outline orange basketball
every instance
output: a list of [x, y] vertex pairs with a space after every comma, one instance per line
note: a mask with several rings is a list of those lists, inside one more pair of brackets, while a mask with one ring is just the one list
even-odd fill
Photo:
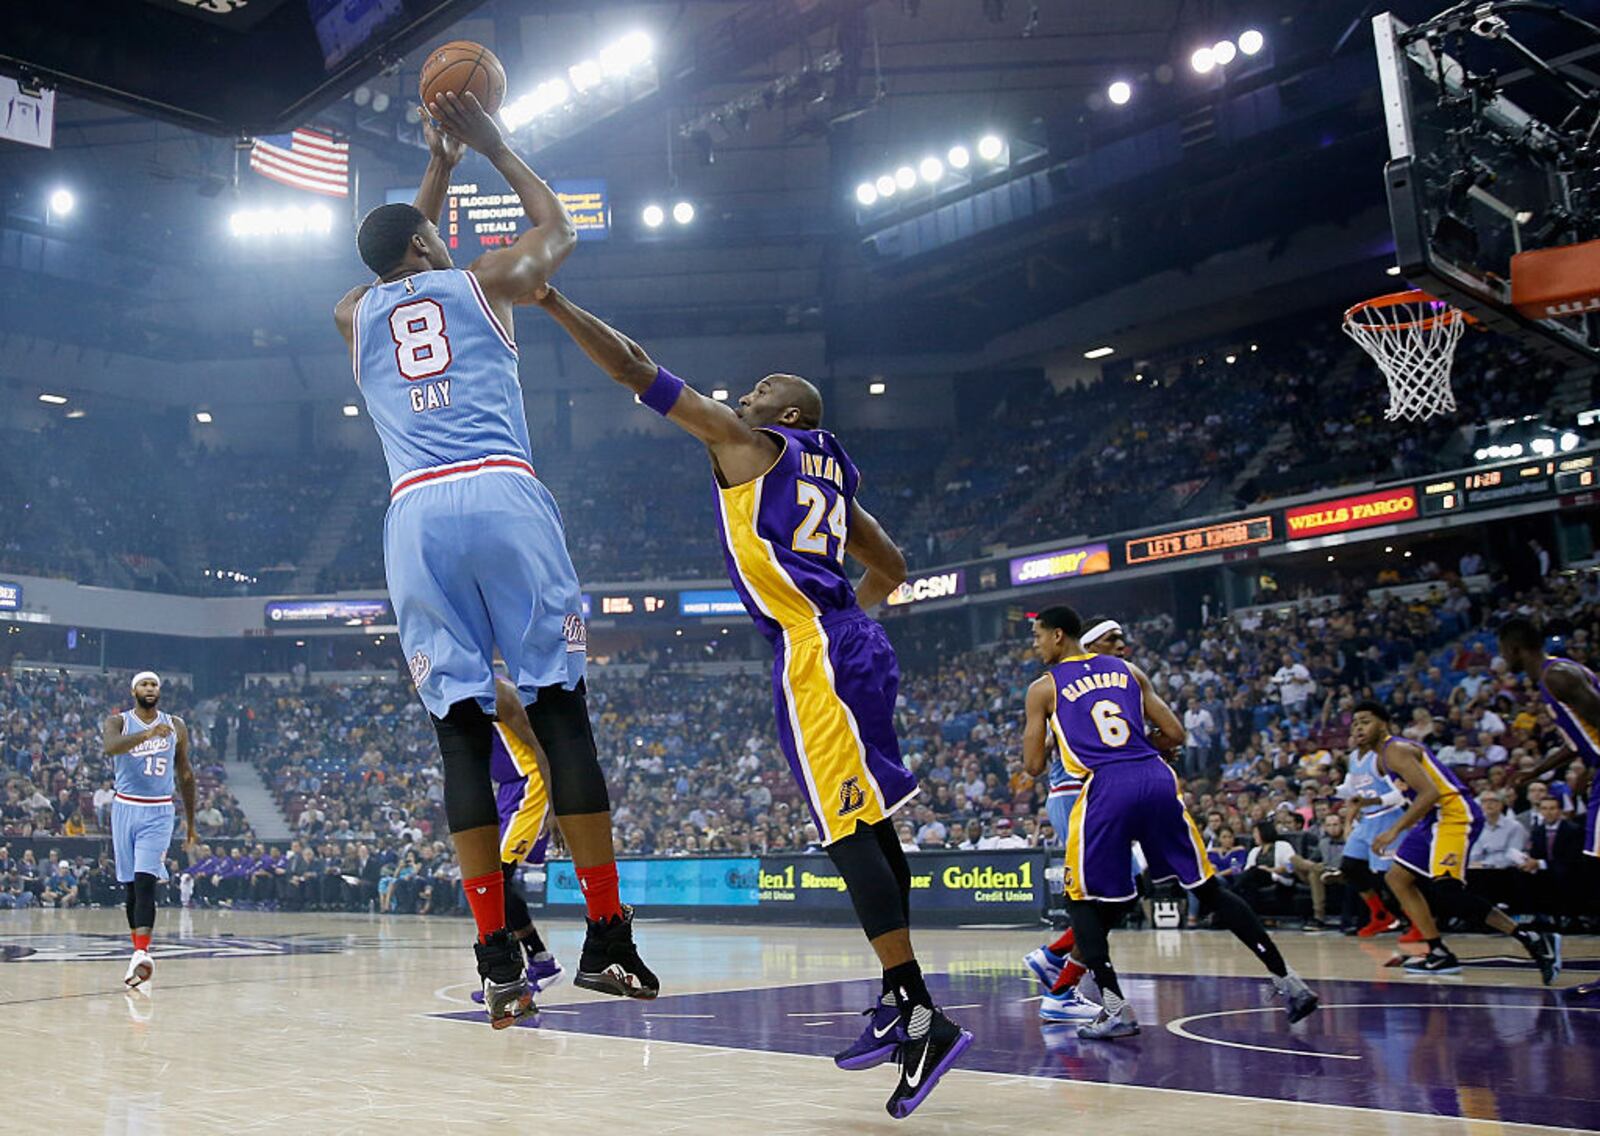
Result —
[[506, 77], [502, 65], [488, 48], [470, 41], [453, 41], [439, 47], [430, 53], [422, 67], [419, 88], [420, 97], [424, 108], [446, 91], [461, 95], [472, 92], [487, 113], [495, 114], [503, 103], [506, 87]]

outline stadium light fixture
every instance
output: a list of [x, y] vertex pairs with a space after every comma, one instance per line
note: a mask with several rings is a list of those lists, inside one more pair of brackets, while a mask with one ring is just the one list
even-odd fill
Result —
[[230, 231], [235, 237], [244, 238], [275, 236], [326, 235], [332, 231], [333, 215], [328, 206], [314, 204], [308, 207], [293, 206], [276, 209], [255, 209], [235, 211], [230, 217]]
[[869, 382], [868, 391], [869, 395], [876, 396], [880, 396], [886, 394], [886, 382], [879, 380]]
[[885, 198], [893, 197], [897, 189], [895, 179], [891, 176], [886, 174], [878, 177], [875, 183], [875, 187], [880, 197]]
[[65, 417], [69, 419], [81, 419], [87, 416], [87, 411], [81, 407], [72, 409], [66, 413]]
[[1224, 39], [1215, 44], [1212, 48], [1212, 56], [1216, 64], [1224, 67], [1232, 63], [1237, 55], [1236, 45], [1230, 40]]
[[651, 203], [642, 210], [641, 219], [648, 228], [654, 229], [659, 228], [665, 221], [665, 212], [660, 205]]
[[385, 92], [380, 91], [374, 93], [371, 100], [371, 109], [374, 113], [381, 114], [387, 111], [391, 103], [391, 96]]
[[635, 31], [603, 48], [596, 56], [578, 61], [564, 71], [565, 78], [550, 77], [532, 87], [528, 93], [504, 106], [500, 112], [501, 121], [508, 130], [517, 131], [543, 116], [564, 106], [576, 95], [585, 95], [598, 89], [609, 80], [625, 79], [653, 58], [654, 45], [650, 36], [642, 31]]
[[72, 191], [64, 187], [58, 187], [52, 191], [48, 200], [49, 213], [56, 217], [65, 217], [69, 215], [75, 210], [76, 204], [75, 196]]
[[696, 213], [694, 205], [688, 201], [679, 201], [672, 207], [672, 215], [675, 222], [680, 225], [688, 225], [694, 220]]
[[1237, 361], [1237, 355], [1233, 354], [1229, 354], [1225, 356], [1225, 362], [1229, 365], [1234, 365]]
[[915, 186], [917, 179], [916, 171], [909, 165], [900, 166], [895, 172], [894, 179], [899, 189], [910, 190]]
[[1398, 277], [1401, 273], [1401, 268], [1397, 265], [1391, 265], [1385, 269], [1385, 274], [1392, 277]]
[[1531, 440], [1530, 445], [1531, 451], [1535, 456], [1546, 457], [1554, 456], [1556, 449], [1556, 440], [1548, 437], [1540, 437]]
[[50, 393], [41, 393], [38, 397], [38, 401], [51, 405], [64, 405], [69, 401], [67, 397], [58, 394]]
[[945, 168], [943, 162], [935, 156], [929, 156], [922, 159], [918, 167], [918, 171], [923, 181], [932, 184], [937, 182], [944, 176]]
[[1582, 439], [1578, 434], [1572, 431], [1564, 431], [1560, 436], [1559, 445], [1561, 452], [1569, 452], [1578, 447]]
[[1265, 40], [1263, 33], [1255, 29], [1248, 29], [1240, 34], [1238, 38], [1238, 47], [1240, 52], [1247, 56], [1253, 56], [1257, 54], [1264, 48]]
[[342, 411], [343, 416], [349, 418], [354, 418], [359, 416], [360, 411], [358, 405], [351, 403], [343, 404]]
[[573, 89], [581, 95], [600, 84], [604, 78], [604, 73], [600, 64], [593, 60], [585, 60], [568, 68], [568, 78]]
[[195, 415], [195, 421], [200, 424], [211, 424], [213, 421], [213, 415], [208, 411], [198, 411]]
[[654, 46], [650, 36], [642, 31], [634, 31], [600, 52], [599, 65], [606, 76], [622, 76], [649, 61], [653, 57]]
[[1198, 74], [1204, 75], [1210, 73], [1216, 66], [1217, 62], [1214, 56], [1213, 49], [1209, 47], [1202, 47], [1193, 52], [1190, 59], [1191, 69]]
[[875, 185], [871, 182], [864, 182], [856, 187], [855, 195], [858, 203], [864, 207], [870, 207], [877, 202], [879, 195]]
[[952, 146], [945, 157], [951, 169], [962, 170], [967, 168], [970, 163], [971, 157], [970, 153], [966, 147], [961, 145]]
[[712, 397], [715, 401], [722, 402], [728, 401], [731, 393], [725, 388], [717, 388], [712, 390]]
[[977, 147], [979, 157], [988, 162], [998, 161], [1004, 151], [1005, 145], [1003, 139], [996, 135], [991, 134], [983, 136], [979, 141]]
[[1105, 357], [1113, 354], [1115, 350], [1112, 346], [1104, 345], [1090, 349], [1084, 353], [1085, 360], [1093, 360]]
[[1119, 80], [1111, 83], [1107, 90], [1107, 98], [1114, 105], [1120, 106], [1125, 105], [1131, 100], [1132, 92], [1131, 85], [1125, 81]]

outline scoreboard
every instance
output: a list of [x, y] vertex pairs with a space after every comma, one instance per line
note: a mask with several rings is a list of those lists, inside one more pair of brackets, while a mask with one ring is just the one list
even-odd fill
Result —
[[1423, 517], [1439, 516], [1466, 509], [1486, 508], [1517, 501], [1594, 489], [1597, 480], [1596, 455], [1590, 454], [1563, 458], [1553, 457], [1477, 469], [1421, 483], [1421, 513]]
[[[528, 226], [527, 217], [518, 197], [502, 184], [493, 185], [480, 181], [463, 181], [449, 186], [439, 229], [451, 252], [463, 252], [468, 256], [512, 244]], [[604, 240], [609, 236], [610, 210], [605, 179], [556, 180], [550, 184], [571, 218], [580, 241]], [[385, 203], [409, 203], [416, 197], [416, 186], [388, 189]]]

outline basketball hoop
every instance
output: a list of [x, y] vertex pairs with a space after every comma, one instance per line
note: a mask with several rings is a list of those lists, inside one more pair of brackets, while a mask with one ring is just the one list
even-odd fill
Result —
[[1342, 329], [1372, 357], [1386, 377], [1391, 401], [1384, 414], [1388, 420], [1428, 418], [1457, 409], [1449, 379], [1455, 350], [1470, 315], [1419, 290], [1387, 294], [1356, 304], [1344, 313]]

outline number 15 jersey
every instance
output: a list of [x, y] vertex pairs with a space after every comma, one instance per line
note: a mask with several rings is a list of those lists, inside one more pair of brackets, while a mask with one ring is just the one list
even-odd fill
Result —
[[1047, 670], [1055, 685], [1056, 699], [1051, 721], [1062, 763], [1069, 774], [1082, 778], [1109, 765], [1147, 760], [1162, 762], [1161, 756], [1147, 738], [1142, 687], [1126, 662], [1113, 656], [1087, 654], [1064, 659]]
[[449, 466], [495, 457], [533, 469], [515, 342], [493, 313], [474, 275], [462, 269], [426, 271], [373, 286], [360, 300], [353, 319], [355, 377], [383, 446], [392, 484], [398, 489], [410, 475], [450, 476]]
[[749, 614], [769, 640], [781, 639], [784, 631], [808, 626], [825, 616], [857, 609], [856, 595], [844, 567], [850, 511], [860, 482], [860, 473], [831, 432], [774, 427], [763, 428], [784, 446], [773, 465], [760, 478], [734, 487], [717, 486], [721, 534], [730, 578]]

